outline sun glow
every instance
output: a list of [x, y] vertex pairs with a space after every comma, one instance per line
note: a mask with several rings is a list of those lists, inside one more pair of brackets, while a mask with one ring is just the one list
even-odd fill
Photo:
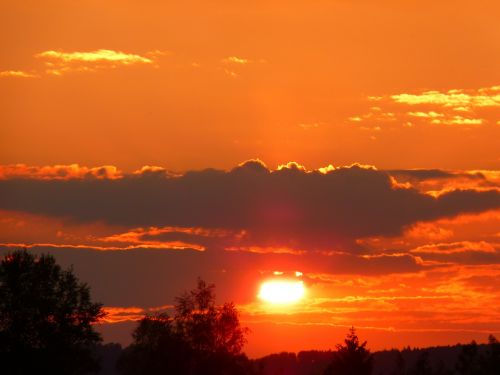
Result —
[[258, 297], [263, 301], [274, 304], [291, 304], [300, 300], [305, 295], [305, 288], [302, 281], [280, 280], [273, 280], [262, 283]]

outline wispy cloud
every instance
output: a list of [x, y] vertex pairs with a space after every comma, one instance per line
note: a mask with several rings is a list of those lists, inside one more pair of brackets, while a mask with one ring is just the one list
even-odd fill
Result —
[[146, 65], [158, 67], [158, 59], [164, 56], [171, 55], [171, 52], [158, 50], [149, 51], [143, 54], [139, 54], [109, 49], [99, 49], [91, 51], [74, 51], [70, 52], [59, 50], [48, 50], [37, 53], [33, 56], [43, 63], [44, 68], [39, 68], [34, 71], [30, 72], [23, 70], [8, 70], [0, 72], [0, 77], [27, 78], [38, 78], [44, 75], [53, 75], [60, 76], [67, 73], [74, 72], [93, 72], [102, 69], [111, 69], [121, 67], [139, 65]]
[[245, 65], [252, 62], [251, 60], [235, 56], [229, 56], [229, 57], [222, 59], [222, 62], [226, 64], [230, 64]]
[[179, 241], [170, 241], [172, 242], [155, 243], [151, 245], [149, 244], [143, 244], [120, 246], [104, 246], [80, 244], [76, 245], [72, 244], [37, 243], [28, 244], [26, 243], [0, 243], [0, 248], [9, 248], [16, 249], [23, 248], [36, 249], [40, 248], [49, 249], [79, 249], [84, 250], [107, 251], [128, 251], [141, 249], [164, 250], [191, 250], [203, 252], [206, 249], [202, 246], [189, 244]]
[[84, 52], [65, 52], [52, 50], [44, 51], [34, 56], [38, 58], [44, 58], [62, 61], [66, 63], [71, 62], [109, 62], [127, 65], [136, 64], [150, 64], [154, 62], [151, 59], [135, 54], [105, 49], [101, 49], [99, 50]]
[[246, 58], [236, 56], [232, 55], [234, 56], [229, 56], [222, 59], [219, 61], [222, 63], [222, 67], [218, 67], [223, 70], [225, 74], [233, 78], [240, 76], [240, 70], [247, 66], [251, 64], [262, 64], [267, 62], [266, 60], [262, 59], [257, 60], [253, 60]]
[[454, 89], [443, 91], [436, 90], [413, 93], [403, 93], [380, 96], [368, 96], [367, 100], [371, 105], [375, 102], [377, 106], [371, 106], [367, 112], [354, 115], [348, 118], [348, 122], [363, 124], [379, 124], [386, 125], [399, 123], [407, 127], [420, 124], [425, 125], [476, 126], [490, 124], [495, 124], [500, 114], [500, 85], [476, 89]]
[[135, 321], [139, 320], [148, 314], [160, 312], [165, 312], [171, 310], [173, 307], [173, 305], [164, 305], [162, 306], [147, 308], [132, 306], [126, 307], [106, 306], [104, 309], [107, 314], [103, 320], [104, 323], [118, 323], [128, 321]]
[[496, 253], [498, 252], [493, 244], [483, 241], [477, 242], [465, 241], [460, 242], [446, 243], [430, 244], [421, 246], [415, 249], [411, 250], [412, 253], [421, 254], [444, 254], [448, 255], [453, 254], [469, 252]]
[[61, 75], [70, 72], [83, 72], [94, 71], [98, 69], [109, 68], [116, 68], [120, 66], [126, 66], [142, 64], [154, 64], [153, 56], [157, 55], [149, 55], [152, 57], [147, 57], [136, 54], [106, 49], [99, 49], [99, 50], [84, 52], [67, 52], [50, 50], [38, 53], [34, 57], [45, 60], [46, 74], [57, 75]]
[[457, 111], [469, 111], [476, 107], [500, 107], [500, 86], [493, 86], [488, 88], [483, 88], [476, 90], [454, 89], [443, 92], [439, 91], [427, 91], [422, 93], [414, 94], [403, 93], [389, 96], [396, 103], [413, 105], [432, 104], [450, 108]]
[[323, 122], [305, 122], [303, 123], [299, 123], [298, 126], [299, 127], [304, 130], [307, 130], [316, 129], [326, 124]]
[[21, 78], [36, 78], [40, 77], [36, 74], [30, 73], [25, 71], [13, 70], [6, 70], [8, 71], [4, 71], [0, 72], [0, 77], [4, 77]]
[[53, 50], [49, 50], [41, 52], [35, 55], [36, 58], [43, 60], [46, 68], [45, 73], [52, 75], [60, 75], [70, 72], [90, 72], [106, 68], [116, 68], [120, 66], [143, 65], [150, 65], [154, 63], [156, 57], [164, 55], [159, 51], [148, 52], [145, 56], [137, 54], [107, 49], [101, 49], [93, 51], [82, 51], [68, 52]]

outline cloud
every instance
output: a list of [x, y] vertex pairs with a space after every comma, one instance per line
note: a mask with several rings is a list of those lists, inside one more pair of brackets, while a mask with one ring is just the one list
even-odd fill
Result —
[[323, 122], [312, 122], [310, 123], [299, 123], [298, 126], [299, 127], [302, 129], [307, 130], [316, 129], [326, 124]]
[[377, 106], [371, 106], [367, 113], [350, 116], [347, 121], [365, 125], [372, 123], [389, 125], [396, 121], [408, 127], [420, 124], [424, 125], [475, 126], [493, 124], [497, 121], [500, 107], [500, 85], [476, 89], [453, 89], [445, 91], [435, 90], [411, 93], [403, 93], [380, 96], [372, 96], [366, 97], [369, 105], [376, 101]]
[[226, 64], [230, 64], [245, 65], [251, 63], [251, 60], [246, 59], [235, 56], [232, 56], [222, 59], [222, 62]]
[[85, 52], [83, 51], [69, 52], [50, 50], [36, 54], [35, 57], [44, 61], [46, 68], [46, 74], [55, 75], [61, 75], [68, 72], [84, 72], [93, 71], [104, 68], [115, 68], [119, 66], [144, 65], [150, 65], [154, 63], [156, 58], [162, 55], [161, 51], [155, 51], [147, 53], [148, 57], [137, 54], [105, 49]]
[[[253, 60], [248, 59], [236, 56], [229, 56], [221, 60], [222, 65], [222, 69], [226, 75], [231, 76], [229, 77], [235, 78], [239, 76], [239, 72], [238, 68], [242, 68], [250, 64], [252, 64], [255, 62]], [[258, 63], [266, 63], [266, 61], [261, 59], [261, 60], [256, 61]]]
[[[107, 49], [101, 49], [92, 51], [81, 51], [67, 52], [59, 50], [48, 50], [35, 54], [34, 57], [42, 61], [45, 67], [44, 74], [60, 76], [66, 73], [75, 72], [93, 72], [102, 69], [116, 68], [122, 66], [145, 65], [151, 65], [158, 67], [156, 63], [159, 58], [171, 54], [170, 52], [157, 50], [147, 52], [143, 55]], [[40, 72], [35, 73], [18, 70], [9, 70], [0, 72], [0, 77], [29, 78], [38, 78], [44, 73]]]
[[447, 239], [452, 238], [455, 234], [453, 230], [444, 228], [438, 225], [434, 222], [428, 223], [419, 223], [413, 226], [406, 231], [404, 235], [407, 239], [418, 240], [430, 241], [443, 240]]
[[390, 97], [395, 103], [407, 104], [411, 105], [432, 104], [444, 107], [448, 107], [460, 111], [466, 111], [478, 107], [500, 107], [500, 86], [493, 86], [488, 88], [483, 88], [476, 90], [453, 89], [445, 92], [435, 91], [428, 91], [417, 94], [409, 94], [405, 93], [392, 95]]
[[450, 116], [442, 113], [438, 113], [433, 111], [427, 112], [408, 112], [409, 117], [410, 116], [428, 119], [431, 119], [430, 122], [432, 124], [463, 125], [479, 125], [483, 124], [484, 119], [469, 118], [465, 118], [459, 115], [454, 115]]
[[500, 244], [494, 244], [483, 241], [476, 242], [468, 241], [462, 241], [458, 242], [429, 244], [424, 245], [410, 251], [410, 253], [421, 256], [430, 261], [436, 261], [444, 263], [465, 264], [469, 265], [486, 264], [484, 265], [495, 264], [500, 264]]
[[141, 242], [144, 237], [155, 238], [162, 235], [166, 234], [175, 233], [182, 233], [192, 235], [197, 235], [207, 237], [220, 236], [224, 236], [225, 232], [218, 233], [218, 231], [213, 231], [202, 228], [194, 228], [172, 227], [163, 227], [161, 228], [151, 227], [146, 229], [142, 228], [135, 229], [127, 232], [114, 235], [103, 238], [102, 240], [108, 242], [132, 242], [137, 243]]
[[138, 64], [152, 64], [153, 60], [136, 54], [126, 53], [119, 51], [101, 49], [96, 51], [84, 52], [66, 52], [50, 50], [39, 53], [34, 57], [49, 59], [59, 61], [66, 63], [77, 62], [108, 62], [127, 65]]
[[150, 248], [158, 247], [158, 248], [187, 249], [192, 249], [200, 251], [204, 251], [206, 247], [198, 243], [212, 244], [211, 239], [221, 239], [233, 236], [238, 236], [238, 234], [225, 230], [199, 228], [177, 227], [151, 227], [149, 228], [136, 228], [123, 233], [119, 233], [100, 238], [96, 238], [97, 241], [112, 244], [127, 244], [137, 246], [146, 246]]
[[203, 251], [206, 249], [201, 246], [193, 244], [189, 244], [178, 241], [173, 241], [171, 242], [140, 243], [136, 245], [120, 246], [103, 246], [79, 244], [80, 245], [64, 244], [38, 243], [31, 244], [21, 243], [0, 243], [0, 247], [13, 248], [26, 248], [30, 249], [37, 248], [51, 248], [55, 249], [59, 248], [66, 249], [90, 249], [98, 251], [127, 251], [139, 249], [171, 250], [188, 250]]
[[395, 183], [403, 186], [412, 187], [419, 190], [436, 196], [444, 192], [459, 189], [473, 189], [477, 190], [490, 189], [500, 189], [500, 179], [495, 171], [467, 170], [463, 171], [457, 170], [453, 171], [437, 169], [408, 169], [404, 170], [386, 170], [395, 180]]
[[[84, 178], [88, 172], [76, 173], [77, 178], [58, 177], [58, 169], [48, 169], [49, 180], [35, 168], [33, 173], [24, 173], [28, 168], [22, 167], [19, 173], [9, 172], [0, 183], [0, 208], [55, 217], [68, 218], [77, 222], [101, 222], [130, 228], [165, 227], [201, 228], [225, 232], [224, 242], [220, 237], [217, 242], [226, 247], [271, 247], [304, 250], [346, 248], [352, 249], [355, 240], [362, 237], [400, 235], [406, 228], [420, 222], [431, 221], [467, 213], [479, 213], [500, 207], [500, 191], [493, 189], [469, 189], [445, 191], [435, 196], [410, 188], [399, 188], [387, 172], [357, 165], [321, 171], [310, 171], [296, 163], [290, 163], [277, 170], [271, 170], [255, 159], [228, 171], [209, 169], [172, 176], [161, 172], [156, 179], [144, 174], [119, 175], [115, 178]], [[186, 233], [163, 233], [169, 240], [186, 242]], [[209, 247], [211, 239], [198, 236], [194, 243]]]
[[445, 254], [453, 254], [467, 252], [476, 252], [495, 253], [497, 252], [495, 248], [492, 244], [483, 241], [476, 243], [467, 241], [463, 241], [464, 242], [445, 243], [426, 245], [420, 247], [411, 251], [412, 253]]
[[415, 117], [431, 118], [433, 119], [437, 118], [441, 118], [445, 116], [443, 113], [438, 113], [433, 111], [425, 112], [417, 111], [419, 112], [408, 112], [408, 115]]
[[172, 310], [173, 305], [165, 305], [157, 307], [147, 308], [133, 306], [124, 307], [116, 306], [106, 306], [104, 309], [107, 314], [102, 321], [105, 323], [109, 323], [114, 324], [122, 322], [131, 321], [136, 321], [141, 319], [147, 314], [151, 314], [161, 312], [167, 312]]
[[133, 172], [133, 174], [140, 175], [146, 177], [146, 176], [153, 177], [158, 177], [175, 176], [175, 174], [171, 172], [166, 170], [165, 168], [157, 166], [151, 166], [147, 165], [145, 166], [144, 166], [140, 169]]
[[484, 175], [478, 172], [463, 172], [449, 171], [438, 169], [403, 169], [401, 170], [387, 170], [387, 172], [393, 176], [397, 177], [401, 177], [413, 180], [418, 180], [443, 179], [453, 178], [454, 179], [458, 177], [463, 178], [474, 180], [484, 180], [486, 179]]
[[[29, 179], [52, 180], [85, 179], [83, 178], [110, 179], [122, 178], [122, 172], [117, 169], [116, 167], [108, 165], [90, 168], [76, 164], [47, 166], [28, 166], [24, 164], [12, 164], [0, 166], [0, 180], [7, 179]], [[148, 167], [143, 171], [140, 172], [146, 173], [150, 171], [150, 167]]]
[[4, 77], [21, 78], [36, 78], [40, 77], [36, 74], [31, 73], [23, 71], [15, 70], [7, 70], [9, 71], [4, 71], [0, 72], [0, 77]]

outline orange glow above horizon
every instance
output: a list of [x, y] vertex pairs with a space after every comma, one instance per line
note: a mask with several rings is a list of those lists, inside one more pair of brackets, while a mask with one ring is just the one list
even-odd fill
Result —
[[261, 284], [260, 290], [258, 295], [259, 299], [271, 304], [280, 304], [280, 305], [297, 303], [299, 301], [305, 296], [305, 287], [303, 281], [281, 280], [269, 280], [271, 281], [266, 281]]

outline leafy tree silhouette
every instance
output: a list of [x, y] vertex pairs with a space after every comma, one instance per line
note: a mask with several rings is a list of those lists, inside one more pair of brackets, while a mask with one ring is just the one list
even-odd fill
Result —
[[99, 366], [92, 353], [96, 344], [101, 341], [101, 336], [93, 329], [93, 324], [105, 316], [102, 305], [91, 301], [90, 290], [87, 284], [79, 282], [72, 269], [62, 270], [51, 255], [35, 256], [24, 249], [7, 254], [0, 263], [0, 358], [2, 374], [80, 374], [96, 371]]
[[133, 344], [126, 348], [121, 355], [117, 364], [117, 368], [119, 372], [126, 375], [139, 374], [190, 374], [192, 366], [190, 349], [185, 341], [175, 332], [172, 319], [167, 314], [159, 314], [154, 316], [147, 316], [142, 319], [133, 333]]
[[177, 298], [175, 319], [176, 327], [180, 334], [190, 345], [194, 349], [203, 352], [224, 353], [235, 355], [240, 353], [246, 341], [245, 336], [248, 330], [240, 325], [238, 313], [233, 303], [225, 303], [221, 306], [216, 306], [215, 301], [214, 284], [207, 285], [204, 280], [198, 279], [197, 288]]
[[368, 349], [366, 349], [367, 342], [360, 343], [354, 327], [352, 327], [344, 341], [344, 345], [340, 344], [337, 345], [337, 350], [333, 355], [333, 359], [332, 361], [325, 371], [325, 375], [369, 375], [372, 373], [373, 365], [373, 356]]
[[197, 287], [191, 291], [185, 293], [176, 299], [175, 312], [174, 316], [170, 317], [166, 314], [160, 314], [153, 316], [147, 316], [142, 319], [133, 334], [133, 343], [125, 350], [118, 363], [118, 369], [123, 375], [150, 374], [163, 374], [216, 375], [248, 374], [252, 372], [251, 363], [241, 351], [245, 343], [248, 330], [240, 325], [238, 313], [233, 303], [226, 303], [221, 306], [215, 304], [214, 285], [207, 285], [203, 280], [198, 279]]

